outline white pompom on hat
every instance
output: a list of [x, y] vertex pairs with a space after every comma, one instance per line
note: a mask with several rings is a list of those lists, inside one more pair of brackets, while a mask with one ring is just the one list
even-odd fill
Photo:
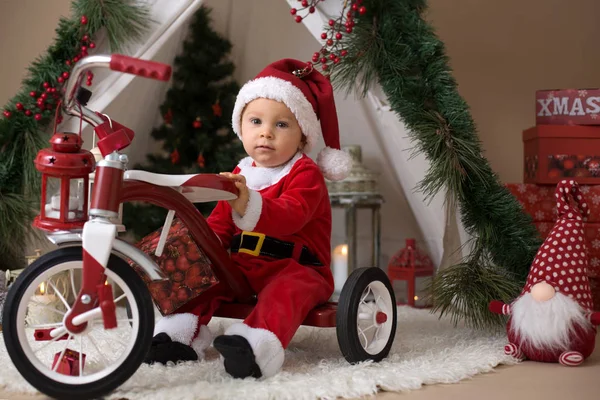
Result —
[[232, 124], [234, 132], [241, 138], [241, 115], [247, 103], [259, 98], [265, 98], [282, 102], [290, 109], [295, 116], [303, 133], [308, 139], [303, 151], [309, 152], [322, 134], [326, 147], [317, 155], [317, 164], [327, 179], [334, 181], [342, 180], [347, 177], [352, 167], [352, 159], [348, 153], [340, 149], [339, 128], [332, 86], [328, 79], [316, 70], [311, 65], [301, 61], [292, 59], [282, 59], [269, 65], [264, 69], [252, 80], [246, 83], [241, 89], [237, 97], [232, 116]]

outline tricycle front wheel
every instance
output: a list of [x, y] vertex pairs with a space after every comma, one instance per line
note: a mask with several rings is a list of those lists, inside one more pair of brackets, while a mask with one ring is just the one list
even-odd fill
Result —
[[[111, 254], [105, 274], [108, 282], [114, 289], [117, 312], [117, 328], [105, 330], [101, 315], [89, 321], [86, 329], [80, 333], [68, 333], [64, 336], [48, 340], [39, 340], [41, 335], [47, 338], [51, 329], [63, 327], [65, 314], [70, 310], [81, 285], [82, 257], [82, 247], [59, 248], [39, 258], [22, 273], [10, 288], [4, 308], [4, 319], [3, 334], [8, 353], [19, 372], [30, 384], [43, 393], [54, 398], [77, 399], [97, 398], [110, 392], [122, 384], [139, 368], [151, 344], [154, 322], [153, 304], [146, 286], [137, 273], [121, 258]], [[131, 317], [126, 316], [125, 309], [126, 304], [131, 308]], [[56, 363], [64, 358], [65, 364]]]

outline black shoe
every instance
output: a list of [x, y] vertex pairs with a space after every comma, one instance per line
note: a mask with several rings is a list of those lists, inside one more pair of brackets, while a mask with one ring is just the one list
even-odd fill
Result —
[[193, 348], [182, 343], [173, 341], [167, 334], [163, 332], [156, 335], [152, 340], [151, 347], [146, 356], [144, 363], [150, 364], [157, 363], [165, 364], [170, 361], [175, 363], [179, 361], [197, 361], [198, 357]]
[[224, 365], [226, 372], [235, 378], [243, 378], [250, 377], [261, 378], [262, 374], [258, 365], [256, 362], [254, 353], [249, 343], [244, 337], [237, 335], [220, 335], [214, 339], [213, 345], [221, 354], [224, 358]]

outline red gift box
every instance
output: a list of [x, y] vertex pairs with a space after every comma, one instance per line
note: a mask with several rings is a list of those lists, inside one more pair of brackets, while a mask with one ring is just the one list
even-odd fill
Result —
[[564, 178], [576, 178], [579, 184], [600, 184], [600, 126], [572, 126], [550, 125], [539, 125], [523, 131], [524, 153], [524, 182], [538, 184], [556, 184]]
[[[66, 375], [74, 376], [78, 376], [80, 373], [79, 365], [80, 353], [81, 355], [81, 365], [83, 370], [85, 363], [86, 355], [67, 348], [59, 364], [56, 368], [56, 372]], [[59, 352], [55, 354], [53, 363], [52, 368], [54, 369], [59, 359], [62, 352]]]
[[600, 125], [600, 89], [564, 89], [562, 90], [540, 90], [536, 92], [536, 125]]
[[169, 280], [153, 282], [141, 271], [137, 265], [132, 264], [147, 284], [151, 295], [157, 307], [163, 316], [172, 313], [211, 287], [217, 284], [218, 280], [212, 269], [212, 263], [189, 234], [188, 230], [182, 222], [176, 218], [171, 225], [162, 254], [158, 256], [155, 254], [162, 228], [157, 230], [143, 238], [136, 246], [157, 263]]

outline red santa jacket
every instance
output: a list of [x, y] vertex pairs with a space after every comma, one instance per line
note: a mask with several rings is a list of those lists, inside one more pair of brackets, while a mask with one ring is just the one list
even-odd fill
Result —
[[[317, 164], [304, 154], [298, 153], [285, 165], [274, 168], [255, 167], [250, 157], [244, 158], [232, 172], [245, 176], [250, 193], [248, 206], [243, 218], [225, 201], [219, 201], [207, 221], [219, 238], [226, 249], [230, 247], [232, 237], [244, 231], [254, 231], [284, 241], [292, 242], [307, 246], [323, 265], [321, 273], [333, 284], [333, 279], [330, 271], [331, 209], [328, 193], [324, 178]], [[252, 258], [255, 263], [255, 256], [243, 253], [232, 253], [231, 257], [234, 262], [242, 265]], [[262, 256], [266, 263], [271, 259]]]

